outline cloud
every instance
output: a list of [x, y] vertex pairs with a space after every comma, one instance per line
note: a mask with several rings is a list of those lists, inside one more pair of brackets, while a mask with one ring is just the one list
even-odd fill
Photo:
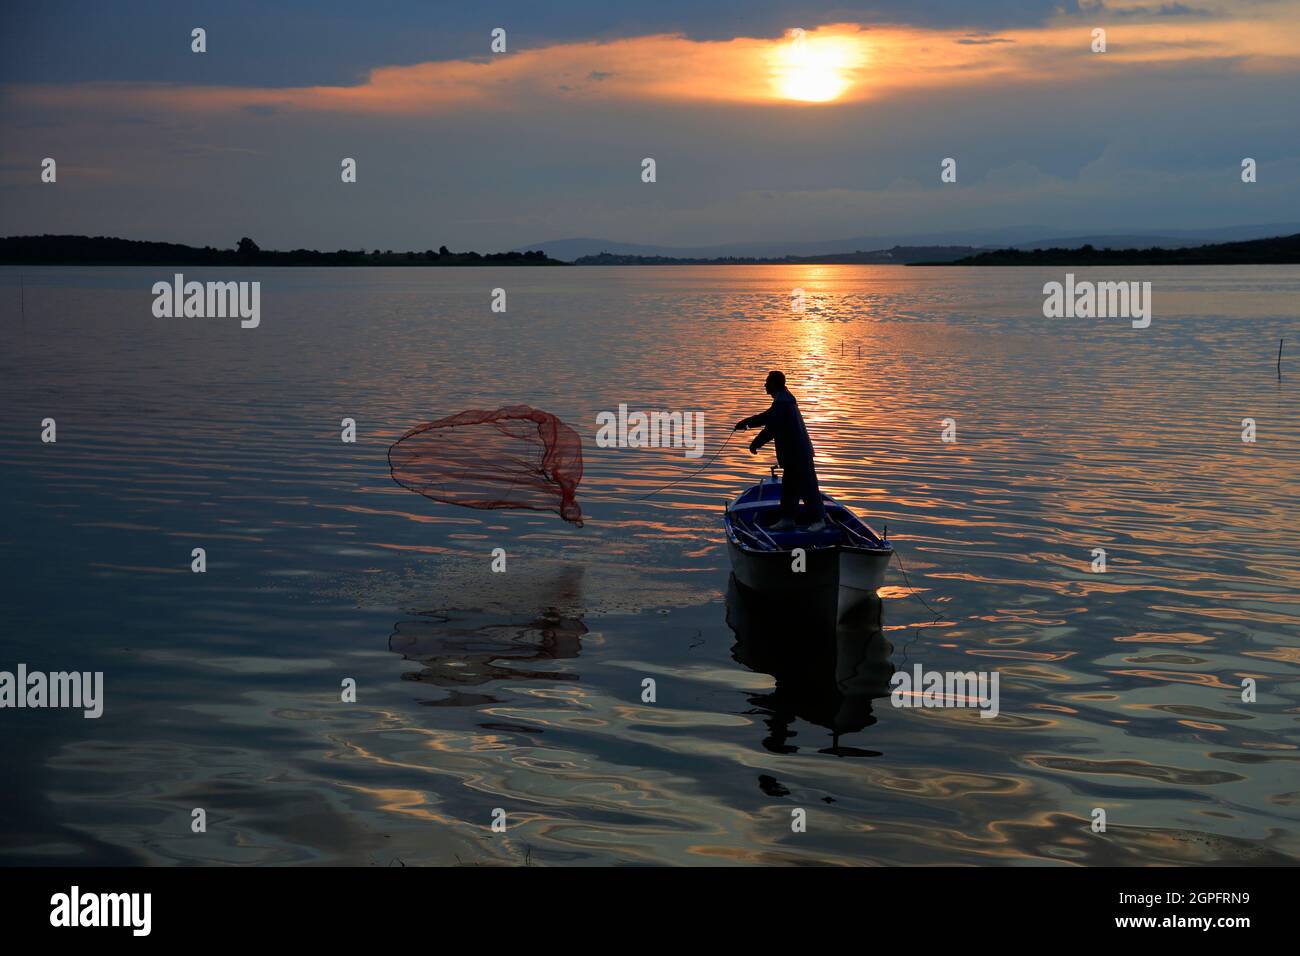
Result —
[[[457, 59], [488, 52], [490, 26], [507, 28], [511, 50], [649, 35], [678, 35], [704, 41], [746, 36], [775, 39], [791, 28], [860, 18], [865, 22], [988, 31], [1047, 24], [1062, 6], [1061, 0], [874, 0], [869, 4], [829, 0], [747, 0], [743, 3], [702, 3], [697, 0], [657, 0], [653, 3], [620, 3], [607, 0], [566, 0], [544, 3], [533, 0], [494, 0], [490, 5], [444, 0], [388, 0], [362, 4], [347, 0], [225, 0], [204, 3], [149, 0], [59, 0], [55, 3], [12, 0], [0, 6], [0, 82], [113, 82], [218, 83], [254, 87], [350, 84], [372, 67]], [[210, 52], [202, 57], [190, 54], [189, 35], [198, 15], [208, 32]]]
[[[1266, 10], [1255, 19], [1160, 22], [1168, 5], [1145, 15], [1142, 7], [1122, 8], [1131, 19], [1109, 31], [1109, 51], [1103, 56], [1090, 53], [1088, 34], [1072, 21], [984, 36], [966, 31], [835, 23], [774, 40], [749, 37], [704, 41], [668, 34], [558, 44], [500, 55], [375, 68], [355, 85], [265, 88], [131, 83], [7, 86], [4, 95], [24, 105], [52, 109], [181, 111], [187, 114], [233, 111], [410, 115], [533, 109], [548, 102], [646, 102], [768, 104], [829, 97], [791, 94], [812, 84], [839, 103], [878, 99], [901, 93], [964, 84], [1066, 83], [1105, 70], [1172, 68], [1218, 62], [1243, 70], [1295, 71], [1300, 54], [1295, 21]], [[803, 42], [808, 52], [796, 64], [790, 51]], [[1156, 22], [1135, 23], [1139, 15], [1156, 17]]]
[[1204, 8], [1194, 8], [1179, 2], [1161, 4], [1157, 6], [1138, 4], [1127, 6], [1120, 5], [1112, 6], [1102, 0], [1098, 0], [1094, 3], [1080, 4], [1080, 12], [1083, 16], [1152, 19], [1170, 17], [1213, 17], [1217, 15], [1214, 11]]

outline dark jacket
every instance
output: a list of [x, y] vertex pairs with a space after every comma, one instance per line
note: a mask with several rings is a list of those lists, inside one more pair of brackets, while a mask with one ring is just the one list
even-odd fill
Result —
[[815, 475], [812, 444], [796, 400], [788, 390], [782, 389], [773, 394], [773, 403], [767, 411], [745, 419], [738, 424], [746, 428], [762, 427], [762, 431], [752, 443], [755, 448], [761, 447], [770, 441], [775, 441], [777, 459], [782, 469], [788, 473]]

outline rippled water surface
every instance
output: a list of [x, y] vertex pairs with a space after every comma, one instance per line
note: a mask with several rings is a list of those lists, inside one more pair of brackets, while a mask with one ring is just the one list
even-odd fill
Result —
[[[172, 270], [24, 268], [0, 270], [5, 345], [0, 355], [0, 481], [7, 507], [0, 543], [5, 607], [2, 668], [103, 670], [108, 702], [99, 721], [64, 711], [3, 710], [0, 858], [10, 862], [443, 864], [708, 863], [1123, 864], [1296, 861], [1300, 857], [1297, 729], [1300, 340], [1295, 321], [1300, 268], [1122, 269], [1100, 277], [1153, 281], [1155, 317], [1144, 331], [1121, 319], [1044, 320], [1041, 286], [1065, 270], [783, 266], [598, 269], [261, 270], [186, 277], [261, 280], [262, 326], [242, 331], [236, 319], [153, 319], [151, 285]], [[894, 538], [912, 585], [941, 614], [936, 622], [892, 566], [875, 613], [838, 630], [802, 608], [775, 609], [731, 588], [719, 517], [723, 501], [760, 476], [771, 450], [754, 459], [737, 439], [699, 476], [736, 419], [763, 409], [762, 376], [783, 367], [813, 432], [822, 485]], [[557, 414], [584, 436], [583, 528], [543, 513], [473, 511], [427, 501], [390, 481], [385, 451], [410, 426], [462, 410], [526, 403]], [[914, 668], [1000, 673], [1001, 715], [890, 706], [889, 674]], [[595, 447], [596, 414], [619, 407], [704, 412], [707, 453]], [[207, 549], [208, 572], [190, 573], [192, 548]], [[494, 287], [508, 290], [508, 313], [489, 311]], [[40, 443], [40, 422], [57, 420], [57, 444]], [[339, 441], [342, 418], [357, 420], [357, 443]], [[207, 833], [190, 832], [193, 808], [207, 809]], [[508, 552], [506, 574], [488, 570], [495, 547]], [[340, 702], [342, 679], [356, 679], [357, 703]], [[1277, 378], [1278, 338], [1295, 339]], [[1242, 419], [1256, 420], [1258, 442], [1242, 442]], [[805, 290], [808, 311], [791, 315], [794, 288]], [[939, 441], [944, 418], [956, 421], [957, 442]], [[1090, 570], [1095, 548], [1107, 551], [1107, 573]], [[794, 809], [807, 811], [807, 832], [791, 832]], [[1094, 808], [1106, 810], [1106, 833], [1091, 831]], [[656, 681], [657, 701], [642, 702], [644, 679]]]

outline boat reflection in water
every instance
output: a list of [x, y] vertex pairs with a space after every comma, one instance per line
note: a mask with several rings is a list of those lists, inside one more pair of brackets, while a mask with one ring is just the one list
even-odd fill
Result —
[[890, 658], [892, 647], [881, 633], [882, 601], [874, 597], [837, 625], [835, 601], [777, 601], [745, 588], [731, 575], [727, 593], [727, 623], [736, 635], [732, 658], [752, 670], [774, 676], [776, 688], [748, 699], [764, 715], [769, 732], [762, 745], [773, 753], [796, 753], [800, 749], [790, 742], [798, 735], [792, 726], [799, 719], [830, 730], [830, 744], [817, 752], [842, 756], [880, 756], [879, 752], [842, 745], [839, 738], [863, 730], [876, 722], [872, 701], [890, 696], [889, 680], [894, 671]]

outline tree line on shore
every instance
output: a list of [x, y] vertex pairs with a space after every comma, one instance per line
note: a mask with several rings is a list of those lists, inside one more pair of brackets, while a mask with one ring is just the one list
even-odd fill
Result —
[[330, 252], [302, 249], [285, 251], [263, 250], [251, 238], [241, 238], [234, 248], [196, 247], [175, 243], [130, 240], [107, 237], [44, 235], [0, 238], [0, 263], [41, 265], [238, 266], [399, 266], [565, 265], [540, 251], [481, 254], [477, 252], [451, 252], [446, 246], [422, 251], [340, 250]]

